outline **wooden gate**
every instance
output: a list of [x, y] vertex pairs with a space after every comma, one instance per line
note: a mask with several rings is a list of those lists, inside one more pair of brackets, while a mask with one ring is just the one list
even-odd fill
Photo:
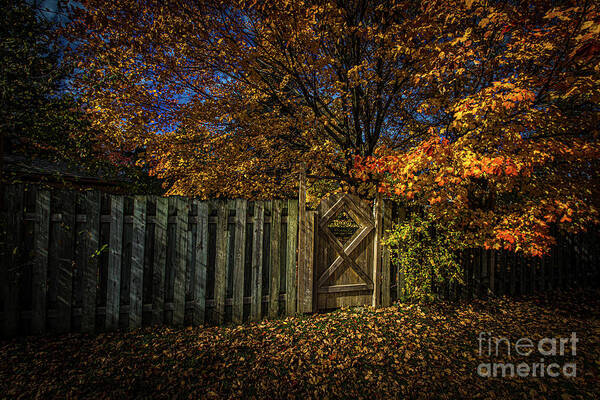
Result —
[[[371, 202], [366, 202], [353, 195], [345, 194], [335, 194], [321, 201], [317, 209], [315, 225], [314, 286], [314, 306], [317, 311], [338, 308], [343, 306], [378, 305], [381, 286], [381, 252], [378, 243], [381, 238], [381, 216], [374, 215]], [[374, 207], [376, 215], [378, 207]]]

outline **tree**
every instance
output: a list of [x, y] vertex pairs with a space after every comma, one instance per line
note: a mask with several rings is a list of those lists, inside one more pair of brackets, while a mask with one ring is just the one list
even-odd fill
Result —
[[356, 188], [358, 183], [350, 174], [354, 155], [369, 156], [380, 143], [388, 143], [395, 148], [406, 148], [425, 136], [428, 127], [444, 121], [423, 119], [417, 107], [424, 99], [433, 96], [433, 92], [414, 81], [413, 76], [427, 66], [423, 61], [436, 56], [435, 44], [444, 41], [446, 34], [462, 35], [463, 26], [446, 24], [439, 17], [451, 9], [446, 3], [382, 1], [206, 1], [197, 3], [176, 1], [92, 1], [83, 2], [84, 8], [75, 10], [71, 33], [78, 44], [75, 54], [84, 72], [77, 81], [97, 126], [120, 148], [143, 147], [153, 171], [166, 179], [174, 193], [235, 196], [265, 196], [290, 191], [295, 183], [294, 167], [303, 160], [313, 174], [335, 176]]
[[590, 2], [567, 2], [558, 7], [540, 5], [524, 10], [514, 7], [493, 8], [473, 6], [473, 13], [478, 22], [461, 37], [450, 38], [440, 49], [440, 56], [425, 73], [416, 75], [414, 79], [427, 82], [436, 81], [435, 90], [452, 92], [457, 88], [470, 87], [470, 94], [441, 103], [429, 100], [420, 105], [425, 115], [435, 119], [441, 112], [449, 117], [447, 124], [431, 128], [429, 139], [404, 152], [381, 148], [375, 157], [357, 157], [357, 176], [371, 179], [375, 176], [383, 181], [380, 190], [402, 199], [419, 203], [434, 219], [463, 234], [463, 242], [473, 246], [521, 251], [531, 255], [544, 255], [555, 242], [557, 231], [580, 232], [599, 222], [600, 182], [600, 145], [598, 139], [600, 87], [600, 21], [597, 7]]
[[70, 36], [78, 42], [73, 54], [83, 72], [76, 81], [95, 124], [116, 149], [141, 149], [152, 172], [166, 179], [172, 193], [204, 196], [257, 197], [290, 194], [295, 185], [294, 166], [303, 161], [314, 175], [333, 175], [344, 182], [346, 190], [367, 194], [382, 180], [381, 188], [425, 204], [466, 233], [470, 243], [524, 249], [536, 255], [553, 240], [546, 225], [557, 216], [559, 224], [576, 230], [597, 219], [597, 209], [592, 204], [597, 195], [598, 58], [600, 49], [597, 5], [590, 1], [426, 1], [245, 1], [87, 1], [74, 10]]
[[16, 147], [28, 146], [36, 149], [50, 148], [54, 149], [58, 141], [64, 140], [65, 135], [64, 128], [67, 121], [74, 117], [73, 108], [74, 104], [69, 98], [56, 95], [66, 71], [58, 66], [59, 55], [52, 32], [52, 23], [40, 16], [32, 5], [24, 1], [1, 0], [3, 29], [0, 35], [2, 71], [0, 77], [1, 96], [0, 115], [0, 144], [3, 148], [0, 152], [0, 163], [3, 159], [5, 144], [9, 143]]
[[69, 82], [72, 72], [72, 65], [63, 57], [66, 43], [59, 31], [64, 13], [64, 8], [60, 1], [55, 2], [51, 10], [46, 8], [49, 2], [14, 0], [0, 0], [3, 10], [2, 19], [4, 28], [0, 34], [2, 71], [0, 75], [2, 102], [0, 106], [0, 174], [3, 184], [15, 180], [3, 168], [4, 156], [8, 154], [31, 160], [38, 158], [59, 162], [67, 170], [76, 169], [78, 173], [98, 174], [107, 179], [121, 178], [125, 186], [137, 191], [156, 191], [157, 179], [148, 179], [146, 171], [132, 165], [136, 159], [136, 153], [115, 153], [102, 139], [100, 132], [93, 131], [88, 117], [81, 106], [80, 99], [69, 90]]

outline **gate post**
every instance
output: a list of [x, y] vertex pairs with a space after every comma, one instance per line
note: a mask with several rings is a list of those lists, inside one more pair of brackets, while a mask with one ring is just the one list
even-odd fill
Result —
[[[391, 303], [391, 282], [390, 249], [382, 244], [381, 251], [382, 263], [381, 261], [382, 269], [381, 275], [382, 286], [381, 305], [384, 307], [389, 307]], [[382, 226], [381, 238], [387, 241], [388, 235], [388, 231], [391, 227], [392, 213], [392, 205], [390, 200], [383, 201]]]

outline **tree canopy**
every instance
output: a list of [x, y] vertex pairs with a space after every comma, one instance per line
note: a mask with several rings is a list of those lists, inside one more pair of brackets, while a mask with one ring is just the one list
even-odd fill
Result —
[[0, 34], [2, 71], [0, 75], [1, 100], [0, 113], [0, 130], [2, 144], [12, 144], [10, 151], [22, 151], [46, 153], [51, 152], [64, 153], [72, 151], [74, 142], [69, 140], [70, 136], [80, 129], [83, 114], [77, 112], [75, 100], [66, 93], [61, 93], [61, 87], [69, 73], [68, 65], [59, 63], [60, 51], [54, 31], [55, 26], [54, 22], [43, 17], [33, 5], [24, 1], [2, 0], [2, 30]]
[[339, 176], [352, 184], [353, 155], [369, 156], [383, 142], [396, 149], [408, 148], [426, 136], [428, 128], [449, 122], [452, 116], [444, 112], [432, 117], [424, 114], [418, 107], [425, 99], [460, 98], [468, 88], [441, 96], [436, 85], [427, 85], [415, 79], [417, 73], [430, 70], [440, 54], [439, 47], [453, 37], [463, 37], [465, 29], [477, 21], [463, 3], [375, 1], [320, 2], [306, 1], [241, 1], [167, 2], [121, 0], [112, 2], [86, 1], [83, 9], [77, 9], [72, 31], [78, 43], [76, 54], [84, 71], [77, 81], [96, 123], [119, 148], [144, 147], [153, 170], [171, 183], [173, 192], [206, 195], [267, 195], [291, 189], [290, 174], [298, 162], [304, 161], [314, 174]]
[[[1, 99], [0, 114], [0, 175], [3, 183], [21, 181], [29, 172], [53, 163], [58, 163], [53, 171], [46, 171], [51, 181], [65, 174], [97, 176], [99, 180], [120, 181], [123, 187], [136, 192], [161, 192], [160, 183], [157, 179], [148, 177], [147, 170], [133, 165], [131, 160], [136, 160], [136, 152], [114, 152], [112, 147], [107, 144], [105, 136], [94, 130], [90, 123], [90, 117], [82, 107], [81, 98], [73, 92], [70, 82], [73, 72], [73, 63], [63, 55], [68, 44], [61, 32], [69, 5], [59, 0], [49, 1], [0, 0], [4, 12], [1, 17], [5, 28], [0, 33], [0, 54], [2, 69], [0, 76]], [[12, 165], [4, 165], [6, 160]]]
[[473, 233], [472, 242], [493, 247], [504, 245], [538, 254], [545, 245], [527, 247], [525, 243], [548, 243], [552, 239], [545, 224], [557, 221], [576, 230], [597, 219], [598, 211], [592, 204], [597, 197], [600, 27], [597, 5], [591, 1], [403, 1], [385, 0], [311, 1], [293, 0], [171, 1], [87, 0], [74, 9], [69, 33], [75, 44], [73, 53], [81, 71], [74, 82], [106, 144], [117, 151], [138, 149], [153, 173], [165, 179], [172, 193], [215, 197], [271, 197], [293, 193], [296, 167], [303, 162], [314, 175], [334, 176], [343, 181], [347, 190], [369, 195], [378, 184], [381, 190], [440, 210], [438, 215]]
[[559, 231], [578, 232], [598, 223], [600, 195], [600, 146], [598, 140], [600, 85], [600, 21], [597, 7], [590, 2], [563, 2], [561, 6], [548, 6], [524, 12], [518, 7], [493, 8], [477, 7], [472, 10], [478, 17], [476, 26], [468, 28], [463, 36], [451, 38], [440, 49], [438, 60], [426, 72], [415, 75], [414, 80], [432, 82], [439, 92], [454, 92], [456, 87], [469, 89], [457, 98], [448, 97], [449, 102], [425, 101], [420, 106], [425, 114], [433, 118], [441, 113], [449, 117], [447, 124], [430, 128], [430, 138], [402, 153], [381, 147], [379, 155], [357, 159], [357, 175], [367, 180], [374, 175], [383, 180], [380, 190], [425, 206], [435, 219], [456, 231], [463, 232], [465, 243], [495, 249], [503, 248], [539, 255], [548, 251]]

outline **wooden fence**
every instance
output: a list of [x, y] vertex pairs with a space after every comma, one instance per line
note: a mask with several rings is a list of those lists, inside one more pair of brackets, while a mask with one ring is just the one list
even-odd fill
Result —
[[278, 200], [259, 202], [240, 200], [216, 200], [206, 202], [179, 197], [131, 196], [108, 195], [95, 191], [79, 192], [63, 190], [48, 191], [34, 186], [13, 185], [6, 187], [2, 227], [1, 323], [4, 335], [78, 331], [87, 332], [134, 328], [152, 324], [218, 324], [230, 321], [234, 323], [296, 313], [296, 261], [298, 200]]
[[[111, 195], [94, 191], [46, 190], [36, 186], [10, 185], [5, 188], [0, 237], [0, 324], [3, 336], [71, 332], [95, 332], [162, 324], [183, 325], [238, 323], [314, 310], [314, 247], [318, 240], [315, 222], [319, 211], [300, 210], [298, 200], [247, 201], [243, 200], [212, 200], [206, 202], [180, 197], [134, 196]], [[442, 285], [435, 288], [442, 297], [459, 300], [492, 295], [520, 295], [557, 288], [600, 283], [600, 243], [596, 231], [580, 235], [563, 237], [550, 255], [543, 258], [529, 258], [502, 251], [466, 250], [461, 255], [466, 285]], [[374, 276], [373, 282], [382, 282], [380, 304], [385, 306], [404, 296], [402, 278], [393, 262], [383, 262], [380, 278]], [[399, 218], [399, 211], [386, 208], [381, 225], [385, 227]], [[312, 222], [299, 228], [299, 220]]]
[[[443, 284], [434, 286], [434, 291], [439, 297], [451, 300], [482, 298], [490, 296], [520, 296], [560, 289], [583, 287], [600, 287], [600, 235], [596, 232], [587, 232], [580, 234], [559, 237], [557, 245], [553, 247], [549, 255], [542, 257], [528, 257], [521, 254], [502, 250], [486, 250], [479, 248], [471, 248], [463, 251], [459, 255], [463, 273], [464, 284]], [[392, 263], [391, 271], [392, 279], [391, 297], [393, 301], [403, 299], [407, 294], [397, 269]]]

